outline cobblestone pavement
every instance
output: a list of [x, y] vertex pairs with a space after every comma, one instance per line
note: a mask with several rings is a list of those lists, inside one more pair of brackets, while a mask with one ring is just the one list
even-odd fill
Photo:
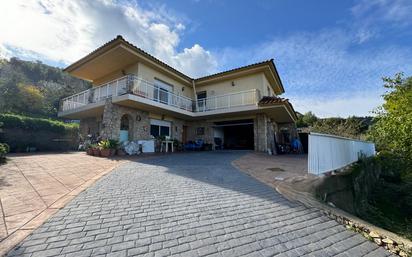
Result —
[[119, 164], [119, 161], [88, 156], [83, 152], [72, 152], [70, 153], [46, 153], [24, 154], [13, 154], [8, 157], [8, 163], [0, 166], [0, 256], [3, 251], [3, 240], [11, 235], [29, 230], [27, 224], [35, 219], [39, 221], [39, 216], [53, 209], [69, 199], [81, 187], [98, 178]]
[[124, 164], [79, 195], [40, 227], [7, 255], [10, 256], [29, 256], [33, 257], [62, 256], [170, 256], [279, 256], [389, 256], [388, 252], [323, 215], [316, 209], [309, 209], [299, 204], [290, 202], [270, 188], [232, 167], [231, 161], [241, 156], [244, 152], [206, 152], [168, 155], [155, 159]]

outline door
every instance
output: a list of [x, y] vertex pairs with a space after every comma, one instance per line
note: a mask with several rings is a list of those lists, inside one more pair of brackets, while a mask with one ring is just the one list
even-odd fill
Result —
[[173, 86], [166, 83], [162, 81], [155, 79], [154, 93], [154, 99], [159, 102], [166, 104], [171, 104], [168, 102], [172, 99], [169, 99], [169, 92], [173, 92]]
[[182, 137], [182, 142], [185, 143], [187, 142], [187, 126], [183, 126]]
[[201, 91], [203, 92], [198, 92], [197, 95], [198, 111], [206, 111], [206, 104], [207, 92], [205, 91]]

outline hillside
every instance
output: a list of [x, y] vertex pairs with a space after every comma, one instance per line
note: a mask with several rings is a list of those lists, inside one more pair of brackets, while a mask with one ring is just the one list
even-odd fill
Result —
[[10, 60], [0, 59], [0, 113], [9, 112], [39, 117], [43, 117], [56, 118], [59, 105], [59, 100], [64, 97], [86, 89], [90, 87], [90, 83], [73, 77], [58, 68], [49, 66], [38, 61], [37, 62], [25, 61], [15, 58], [11, 58]]

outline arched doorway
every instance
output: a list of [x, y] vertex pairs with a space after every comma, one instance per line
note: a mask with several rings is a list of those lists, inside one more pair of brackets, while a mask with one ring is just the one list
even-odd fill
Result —
[[126, 114], [122, 116], [120, 122], [120, 130], [119, 141], [122, 142], [126, 141], [130, 141], [132, 137], [132, 124], [131, 117], [128, 115]]

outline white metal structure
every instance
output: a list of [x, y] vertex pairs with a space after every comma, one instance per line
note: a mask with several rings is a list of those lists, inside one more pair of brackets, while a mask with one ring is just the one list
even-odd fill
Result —
[[227, 94], [209, 97], [202, 99], [197, 100], [197, 107], [196, 112], [203, 112], [220, 109], [224, 109], [241, 106], [252, 105], [256, 104], [259, 100], [258, 93], [258, 89], [251, 89], [253, 90], [242, 91], [234, 93]]
[[325, 134], [315, 133], [309, 133], [308, 160], [308, 172], [312, 174], [318, 175], [341, 168], [352, 163], [357, 161], [361, 155], [367, 156], [371, 156], [375, 155], [375, 144], [370, 142], [363, 141]]
[[260, 98], [259, 90], [255, 89], [210, 97], [198, 100], [196, 106], [194, 101], [190, 98], [182, 95], [178, 95], [172, 92], [172, 88], [159, 85], [158, 81], [154, 84], [138, 77], [133, 75], [128, 75], [112, 81], [111, 81], [100, 86], [89, 89], [74, 95], [62, 99], [61, 111], [68, 111], [76, 109], [92, 103], [96, 103], [103, 102], [107, 98], [115, 96], [120, 96], [128, 93], [151, 100], [155, 102], [175, 107], [192, 112], [204, 112], [243, 106], [255, 105], [259, 102]]

